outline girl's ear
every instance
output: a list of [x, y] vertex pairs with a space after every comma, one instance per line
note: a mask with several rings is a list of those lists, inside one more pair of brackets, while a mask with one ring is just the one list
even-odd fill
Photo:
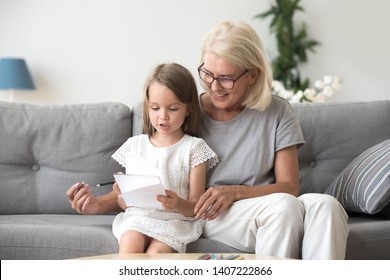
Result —
[[190, 106], [187, 106], [187, 111], [185, 117], [188, 117], [191, 113], [191, 111]]

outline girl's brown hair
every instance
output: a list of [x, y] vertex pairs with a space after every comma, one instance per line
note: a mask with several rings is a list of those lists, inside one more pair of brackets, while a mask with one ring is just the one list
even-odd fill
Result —
[[194, 79], [189, 70], [177, 63], [169, 63], [167, 64], [163, 64], [157, 65], [147, 79], [144, 89], [144, 97], [143, 120], [144, 120], [143, 129], [145, 133], [151, 136], [156, 132], [150, 121], [148, 112], [149, 90], [150, 86], [155, 83], [168, 87], [182, 103], [188, 104], [190, 113], [186, 118], [182, 126], [184, 133], [194, 136], [199, 136], [199, 121], [200, 108], [196, 84]]

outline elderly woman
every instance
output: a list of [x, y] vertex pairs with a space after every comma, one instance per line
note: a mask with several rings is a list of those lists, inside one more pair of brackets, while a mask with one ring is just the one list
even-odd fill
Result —
[[343, 208], [335, 198], [322, 194], [306, 194], [299, 197], [299, 180], [297, 150], [304, 142], [299, 123], [292, 109], [286, 101], [271, 94], [272, 75], [264, 54], [261, 42], [255, 31], [248, 24], [240, 23], [224, 22], [211, 31], [204, 40], [198, 72], [203, 86], [206, 92], [200, 95], [202, 112], [201, 127], [201, 136], [219, 156], [220, 164], [208, 174], [208, 188], [195, 207], [197, 216], [207, 220], [203, 235], [208, 238], [221, 241], [228, 245], [244, 251], [254, 251], [259, 254], [308, 259], [344, 259], [348, 233], [347, 216]]

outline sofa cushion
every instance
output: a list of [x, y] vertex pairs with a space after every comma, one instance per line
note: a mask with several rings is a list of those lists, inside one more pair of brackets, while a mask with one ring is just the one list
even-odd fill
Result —
[[[291, 104], [300, 122], [306, 144], [298, 149], [300, 174], [300, 194], [309, 193], [323, 193], [329, 186], [337, 175], [357, 156], [363, 151], [375, 144], [390, 138], [390, 100], [382, 100], [384, 101], [354, 102], [304, 103], [293, 103]], [[143, 105], [141, 101], [133, 105], [132, 110], [132, 118], [133, 122], [132, 131], [133, 135], [137, 135], [142, 133]]]
[[19, 214], [17, 215], [0, 215], [0, 259], [14, 259], [18, 260], [39, 259], [43, 260], [66, 259], [106, 254], [118, 253], [118, 243], [112, 232], [112, 222], [116, 215], [96, 215], [50, 214], [40, 214], [24, 215]]
[[390, 230], [390, 221], [374, 215], [360, 214], [351, 214], [348, 221], [349, 227], [349, 233], [347, 242], [346, 259], [349, 260], [358, 260], [362, 259], [369, 260], [378, 260], [380, 259], [389, 260], [390, 236], [389, 234]]
[[354, 212], [360, 212], [370, 214], [375, 214], [382, 210], [390, 202], [390, 140], [386, 140], [366, 150], [353, 160], [335, 179], [325, 193], [332, 195], [338, 199], [345, 209]]
[[299, 157], [300, 177], [300, 190], [301, 194], [310, 192], [323, 193], [346, 166], [363, 151], [376, 144], [390, 138], [390, 100], [382, 101], [358, 102], [302, 103], [293, 103], [292, 105], [300, 121], [304, 137], [307, 143], [298, 150]]
[[[75, 182], [84, 181], [90, 185], [113, 180], [112, 174], [123, 169], [110, 157], [114, 152], [131, 134], [131, 119], [130, 110], [125, 104], [113, 103], [63, 105], [37, 105], [18, 103], [0, 102], [0, 142], [2, 146], [0, 150], [0, 214], [27, 214], [48, 213], [52, 214], [73, 213], [66, 196], [67, 189]], [[95, 189], [96, 194], [102, 194], [109, 191], [109, 187]]]

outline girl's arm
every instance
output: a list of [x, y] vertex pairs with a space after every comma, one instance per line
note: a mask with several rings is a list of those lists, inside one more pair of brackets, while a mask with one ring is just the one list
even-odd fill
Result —
[[184, 199], [178, 196], [175, 192], [170, 190], [166, 190], [167, 196], [157, 196], [157, 200], [162, 203], [164, 209], [177, 212], [187, 216], [191, 217], [195, 215], [194, 208], [202, 194], [205, 192], [206, 178], [206, 162], [204, 162], [191, 169], [190, 173], [189, 186], [189, 194], [188, 199]]

